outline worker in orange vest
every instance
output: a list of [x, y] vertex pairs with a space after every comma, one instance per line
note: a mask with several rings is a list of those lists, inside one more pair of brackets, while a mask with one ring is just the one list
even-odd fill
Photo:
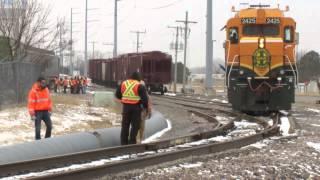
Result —
[[49, 90], [48, 90], [46, 81], [43, 77], [39, 77], [37, 81], [33, 86], [29, 93], [28, 100], [28, 108], [31, 118], [35, 123], [35, 139], [37, 140], [41, 139], [41, 121], [43, 120], [46, 126], [46, 129], [45, 138], [47, 138], [51, 137], [52, 125], [51, 116], [52, 108], [52, 104], [50, 95]]
[[75, 94], [76, 92], [76, 81], [75, 77], [71, 80], [72, 88], [72, 92], [70, 93]]
[[57, 93], [58, 88], [59, 84], [59, 80], [58, 77], [55, 77], [54, 80], [54, 92]]
[[67, 92], [67, 89], [69, 82], [68, 78], [66, 76], [64, 80], [63, 80], [64, 94], [68, 93]]
[[[147, 92], [144, 86], [140, 84], [139, 80], [141, 80], [139, 72], [134, 72], [129, 79], [121, 83], [121, 84], [117, 89], [115, 95], [117, 99], [121, 100], [123, 105], [122, 120], [121, 136], [120, 134], [121, 140], [122, 145], [132, 144], [136, 144], [136, 139], [139, 128], [140, 130], [141, 117], [141, 113], [143, 109], [147, 109], [148, 105], [148, 99]], [[129, 131], [131, 125], [130, 136], [129, 135]]]

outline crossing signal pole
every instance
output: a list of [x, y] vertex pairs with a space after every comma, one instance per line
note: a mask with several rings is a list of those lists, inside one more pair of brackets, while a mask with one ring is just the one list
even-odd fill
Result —
[[187, 52], [187, 44], [189, 24], [194, 24], [198, 22], [190, 21], [189, 22], [188, 15], [188, 10], [186, 13], [186, 16], [185, 20], [177, 20], [176, 22], [184, 23], [185, 27], [184, 29], [185, 33], [184, 35], [185, 35], [184, 39], [185, 43], [184, 48], [184, 60], [183, 77], [183, 92], [185, 92], [186, 76], [186, 68]]

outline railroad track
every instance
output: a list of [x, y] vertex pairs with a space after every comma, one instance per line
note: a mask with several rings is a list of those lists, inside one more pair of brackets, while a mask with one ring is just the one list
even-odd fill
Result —
[[[264, 139], [268, 137], [273, 136], [279, 132], [278, 123], [280, 115], [276, 115], [278, 116], [273, 117], [276, 123], [271, 127], [269, 127], [260, 132], [253, 135], [242, 137], [236, 138], [232, 140], [223, 142], [215, 142], [207, 144], [203, 144], [198, 146], [176, 150], [177, 151], [169, 151], [161, 153], [156, 153], [148, 156], [138, 157], [140, 156], [134, 158], [117, 162], [113, 162], [99, 166], [65, 172], [55, 174], [47, 175], [40, 177], [32, 177], [35, 179], [81, 179], [98, 178], [115, 173], [132, 170], [135, 169], [139, 169], [158, 164], [192, 156], [197, 156], [225, 151], [230, 149], [234, 149], [239, 148], [255, 143]], [[161, 151], [158, 149], [154, 151]]]
[[195, 103], [202, 104], [206, 105], [205, 104], [209, 105], [208, 104], [214, 105], [213, 104], [222, 106], [227, 107], [231, 107], [231, 105], [225, 102], [220, 101], [216, 101], [204, 99], [195, 98], [191, 97], [183, 96], [166, 96], [156, 95], [152, 95], [152, 97], [171, 100], [181, 101]]
[[[252, 117], [251, 121], [255, 121], [263, 126], [264, 130], [260, 131], [253, 135], [243, 137], [239, 137], [225, 142], [208, 142], [208, 144], [202, 144], [192, 147], [179, 148], [179, 146], [197, 141], [211, 138], [220, 135], [224, 135], [229, 132], [231, 132], [234, 127], [234, 121], [241, 120], [244, 115], [225, 111], [233, 115], [234, 119], [226, 124], [215, 123], [218, 125], [213, 130], [205, 132], [191, 134], [186, 136], [168, 139], [150, 143], [109, 148], [72, 154], [61, 156], [47, 158], [9, 164], [0, 165], [0, 177], [4, 177], [19, 174], [25, 174], [29, 172], [40, 172], [48, 169], [65, 167], [74, 164], [85, 164], [97, 160], [105, 159], [107, 162], [102, 165], [65, 171], [56, 171], [56, 173], [46, 174], [42, 176], [27, 176], [23, 178], [42, 179], [87, 179], [104, 176], [111, 173], [117, 173], [134, 169], [138, 169], [157, 164], [191, 156], [197, 156], [205, 154], [220, 152], [225, 150], [238, 148], [249, 145], [268, 137], [278, 134], [279, 132], [278, 124], [280, 115], [276, 114], [273, 118], [275, 123], [271, 126], [269, 126], [265, 123], [261, 123], [261, 121]], [[206, 112], [198, 111], [194, 109], [201, 109], [204, 104], [195, 103], [193, 106], [191, 105], [185, 109], [191, 112], [206, 119], [211, 122], [217, 122], [216, 118]], [[119, 156], [127, 156], [130, 158], [120, 161], [109, 161], [107, 160]], [[173, 147], [178, 147], [172, 152]], [[152, 150], [153, 154], [147, 154]]]
[[0, 177], [10, 176], [23, 173], [35, 171], [42, 171], [46, 169], [55, 168], [73, 164], [87, 162], [105, 158], [108, 158], [125, 154], [141, 153], [147, 151], [170, 147], [173, 146], [191, 142], [224, 134], [227, 130], [231, 129], [235, 126], [232, 120], [227, 124], [223, 125], [218, 123], [215, 118], [202, 112], [193, 110], [193, 113], [206, 118], [209, 122], [216, 122], [216, 128], [210, 131], [198, 133], [194, 133], [189, 135], [180, 137], [163, 140], [151, 143], [134, 145], [124, 146], [112, 148], [108, 148], [91, 151], [84, 152], [71, 154], [60, 156], [46, 158], [42, 159], [38, 159], [27, 161], [0, 165]]

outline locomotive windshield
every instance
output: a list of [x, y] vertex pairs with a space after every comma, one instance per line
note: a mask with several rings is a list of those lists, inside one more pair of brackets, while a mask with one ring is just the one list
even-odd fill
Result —
[[252, 36], [278, 36], [280, 32], [279, 27], [279, 25], [273, 25], [267, 24], [259, 25], [255, 24], [257, 25], [247, 25], [243, 26], [243, 35]]

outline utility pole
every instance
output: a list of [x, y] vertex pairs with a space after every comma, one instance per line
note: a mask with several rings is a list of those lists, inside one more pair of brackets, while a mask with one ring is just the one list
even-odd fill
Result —
[[172, 28], [176, 29], [176, 36], [175, 49], [174, 47], [175, 51], [175, 59], [174, 74], [174, 85], [173, 90], [175, 94], [176, 92], [177, 76], [177, 65], [178, 53], [179, 45], [178, 47], [179, 39], [179, 31], [181, 27], [177, 26], [168, 26], [168, 28]]
[[117, 21], [118, 15], [117, 16], [118, 11], [117, 13], [118, 10], [117, 5], [119, 0], [115, 0], [114, 19], [114, 41], [113, 45], [114, 43], [113, 53], [113, 57], [116, 57], [117, 55], [117, 46], [118, 44], [117, 39], [117, 31], [118, 25]]
[[207, 91], [208, 91], [212, 90], [213, 82], [212, 76], [213, 70], [213, 42], [212, 24], [213, 26], [212, 17], [212, 0], [207, 0], [207, 24], [206, 43], [206, 80], [205, 87]]
[[186, 77], [186, 68], [187, 52], [187, 46], [188, 32], [188, 28], [189, 30], [188, 26], [191, 22], [192, 23], [194, 24], [198, 22], [190, 21], [189, 22], [188, 15], [188, 10], [186, 13], [186, 17], [185, 20], [178, 20], [175, 22], [179, 22], [184, 23], [185, 27], [184, 34], [185, 32], [185, 37], [183, 38], [185, 38], [184, 42], [185, 40], [184, 51], [184, 61], [183, 76], [183, 91], [185, 91]]
[[[62, 42], [62, 27], [60, 23], [59, 26], [59, 40], [60, 38], [59, 43], [59, 50], [61, 63], [61, 67], [58, 68], [62, 68], [62, 73], [64, 73], [63, 68], [63, 63], [64, 65], [63, 60], [64, 62], [63, 57]], [[61, 69], [58, 71], [61, 72]]]
[[76, 23], [80, 23], [78, 22], [74, 22], [73, 19], [73, 15], [76, 14], [80, 14], [78, 13], [74, 13], [73, 10], [75, 9], [71, 8], [71, 13], [70, 28], [70, 68], [71, 76], [74, 70], [73, 59], [74, 54], [73, 53], [73, 32], [74, 34], [73, 28], [73, 24]]
[[73, 10], [71, 7], [71, 15], [70, 17], [71, 19], [70, 22], [71, 20], [70, 25], [70, 72], [72, 76], [73, 74]]
[[92, 59], [96, 58], [95, 57], [95, 44], [96, 42], [94, 40], [93, 42], [89, 42], [92, 43], [92, 49], [93, 47], [92, 54]]
[[139, 51], [140, 46], [141, 48], [140, 44], [141, 46], [140, 39], [140, 34], [145, 34], [146, 32], [147, 31], [141, 32], [143, 31], [131, 31], [131, 33], [136, 33], [137, 37], [136, 51], [138, 54]]
[[88, 65], [86, 64], [88, 64], [87, 60], [88, 62], [87, 57], [87, 30], [88, 16], [87, 18], [88, 14], [88, 0], [85, 0], [85, 4], [86, 2], [85, 7], [85, 50], [84, 65], [84, 76], [86, 76], [87, 78], [88, 74]]

